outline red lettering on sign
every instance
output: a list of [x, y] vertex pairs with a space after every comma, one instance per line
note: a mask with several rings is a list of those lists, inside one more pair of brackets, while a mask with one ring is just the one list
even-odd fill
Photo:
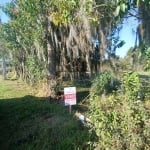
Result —
[[73, 99], [72, 100], [76, 99], [76, 94], [65, 94], [64, 96], [65, 100], [69, 99], [69, 100]]

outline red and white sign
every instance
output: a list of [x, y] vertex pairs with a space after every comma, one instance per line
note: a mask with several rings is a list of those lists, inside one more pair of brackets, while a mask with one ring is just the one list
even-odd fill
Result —
[[64, 96], [65, 106], [70, 105], [76, 105], [76, 87], [67, 87], [65, 88], [64, 89]]

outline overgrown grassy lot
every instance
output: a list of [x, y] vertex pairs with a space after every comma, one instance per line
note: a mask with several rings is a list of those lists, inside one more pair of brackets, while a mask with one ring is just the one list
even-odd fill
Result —
[[3, 81], [0, 78], [0, 149], [3, 150], [19, 150], [17, 149], [24, 150], [66, 150], [83, 149], [88, 141], [92, 138], [89, 134], [88, 130], [85, 128], [81, 128], [78, 123], [76, 118], [68, 113], [68, 109], [61, 105], [47, 101], [40, 100], [40, 98], [35, 97], [30, 94], [32, 94], [32, 90], [26, 87], [22, 82], [18, 81], [8, 81], [10, 80]]

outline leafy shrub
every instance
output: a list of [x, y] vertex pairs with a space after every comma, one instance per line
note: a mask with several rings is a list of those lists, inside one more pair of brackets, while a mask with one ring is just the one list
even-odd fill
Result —
[[137, 99], [137, 96], [141, 86], [141, 84], [139, 76], [137, 72], [127, 72], [129, 73], [125, 73], [125, 75], [123, 77], [122, 81], [122, 85], [124, 89], [125, 94], [131, 98], [129, 99]]
[[144, 107], [144, 105], [141, 101], [141, 103], [130, 101], [124, 96], [118, 96], [110, 95], [107, 100], [103, 101], [99, 99], [99, 96], [95, 96], [90, 102], [90, 109], [89, 114], [88, 114], [92, 122], [92, 124], [91, 128], [96, 134], [99, 139], [99, 141], [96, 146], [100, 148], [98, 149], [113, 149], [117, 150], [126, 149], [132, 149], [136, 150], [141, 149], [150, 149], [150, 128], [149, 130], [150, 123], [150, 119], [149, 114]]
[[101, 74], [94, 79], [92, 83], [92, 90], [91, 91], [95, 93], [100, 95], [104, 93], [105, 90], [109, 88], [112, 77], [110, 73], [106, 71], [105, 72]]
[[119, 150], [123, 149], [130, 149], [135, 150], [144, 149], [142, 150], [150, 149], [150, 127], [149, 129], [150, 123], [150, 113], [144, 105], [144, 102], [140, 102], [136, 101], [137, 95], [137, 93], [140, 87], [140, 81], [137, 73], [133, 72], [130, 72], [125, 74], [122, 81], [122, 86], [124, 87], [124, 91], [125, 91], [123, 94], [118, 92], [110, 94], [105, 101], [101, 99], [99, 95], [96, 93], [93, 95], [91, 95], [89, 103], [90, 103], [89, 107], [89, 111], [87, 114], [91, 121], [92, 122], [90, 127], [93, 132], [95, 132], [97, 137], [98, 137], [97, 148], [104, 150], [111, 149]]
[[91, 95], [92, 93], [95, 94], [102, 95], [104, 93], [110, 93], [114, 90], [117, 90], [120, 85], [120, 81], [119, 83], [118, 80], [114, 78], [113, 77], [111, 73], [107, 71], [104, 72], [95, 78], [92, 83], [91, 90]]

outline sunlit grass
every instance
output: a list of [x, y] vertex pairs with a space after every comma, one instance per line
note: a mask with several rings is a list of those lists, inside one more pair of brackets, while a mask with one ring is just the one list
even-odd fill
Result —
[[0, 77], [0, 99], [9, 98], [23, 97], [23, 96], [27, 95], [31, 95], [33, 92], [33, 90], [26, 85], [26, 84], [21, 81], [17, 80], [16, 81], [8, 80], [3, 80], [1, 76]]

